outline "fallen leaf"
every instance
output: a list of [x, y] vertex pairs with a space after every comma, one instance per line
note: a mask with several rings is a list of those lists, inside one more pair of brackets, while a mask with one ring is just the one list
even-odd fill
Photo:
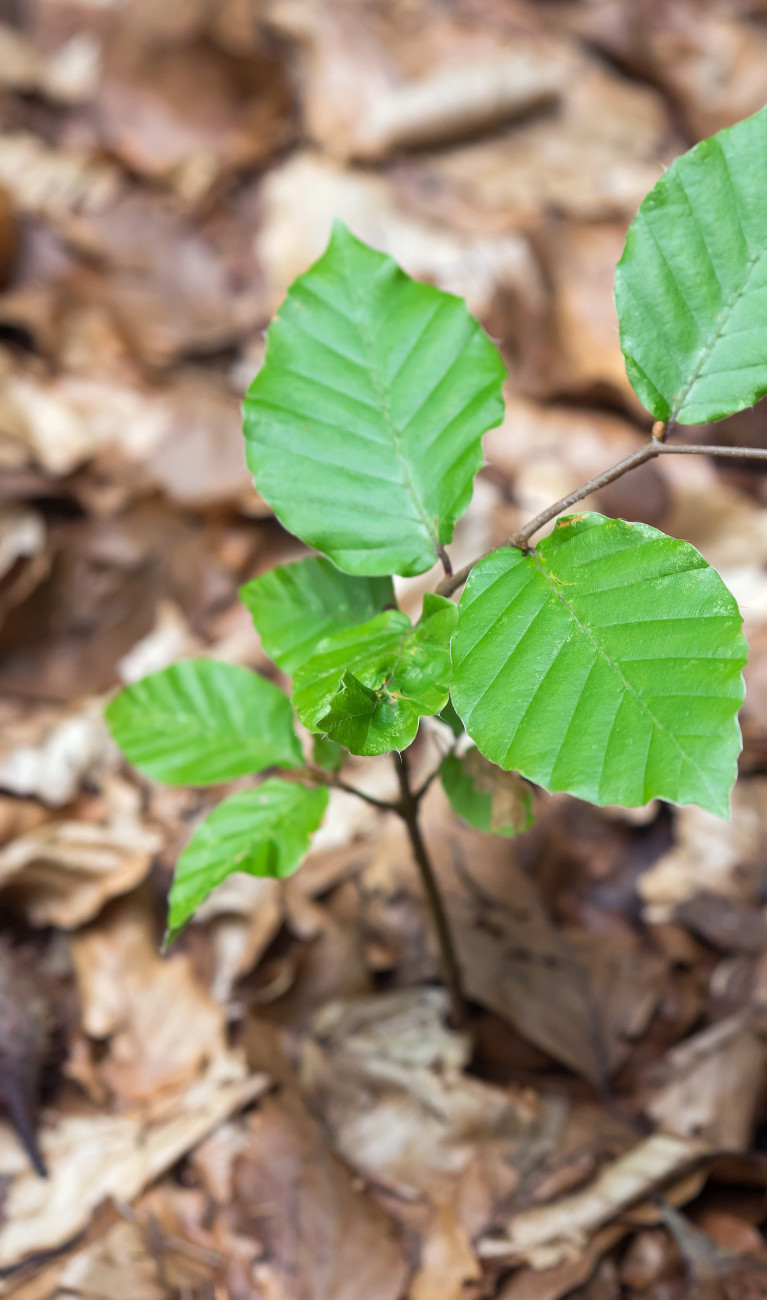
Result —
[[376, 14], [358, 0], [346, 0], [330, 9], [319, 3], [273, 0], [269, 7], [270, 21], [284, 34], [298, 41], [302, 62], [303, 109], [310, 137], [328, 152], [343, 159], [377, 160], [398, 150], [440, 144], [494, 128], [550, 104], [564, 88], [568, 71], [567, 50], [554, 40], [541, 37], [525, 39], [455, 21], [433, 9], [421, 17], [415, 7], [394, 19], [381, 10]]
[[262, 1258], [254, 1267], [254, 1281], [274, 1300], [386, 1300], [397, 1300], [404, 1292], [408, 1269], [395, 1225], [327, 1145], [322, 1131], [291, 1088], [278, 1097], [266, 1099], [249, 1121], [246, 1139], [233, 1164], [233, 1183], [236, 1230], [261, 1244]]
[[77, 928], [95, 916], [107, 901], [134, 888], [148, 873], [153, 857], [161, 846], [157, 831], [140, 822], [130, 799], [123, 815], [115, 813], [112, 821], [101, 825], [87, 821], [51, 821], [23, 835], [0, 850], [0, 884], [6, 905], [21, 913], [35, 927], [54, 925], [66, 930]]
[[72, 712], [42, 709], [5, 727], [5, 735], [0, 745], [0, 787], [17, 795], [36, 797], [51, 807], [60, 807], [72, 801], [86, 780], [93, 777], [103, 764], [108, 752], [108, 737], [103, 718], [103, 699], [97, 698], [86, 703], [82, 709]]
[[128, 1201], [182, 1157], [220, 1123], [262, 1094], [269, 1084], [263, 1075], [246, 1076], [240, 1060], [230, 1056], [202, 1074], [178, 1098], [176, 1111], [160, 1122], [148, 1122], [143, 1109], [116, 1115], [92, 1110], [49, 1116], [40, 1133], [40, 1147], [50, 1174], [45, 1180], [26, 1169], [23, 1156], [11, 1135], [0, 1128], [0, 1168], [13, 1178], [4, 1207], [5, 1216], [0, 1246], [0, 1268], [9, 1269], [35, 1254], [62, 1246], [86, 1226], [95, 1209], [110, 1196]]
[[178, 954], [163, 959], [158, 952], [155, 912], [149, 895], [144, 890], [114, 901], [99, 917], [72, 937], [71, 950], [79, 988], [84, 1031], [94, 1040], [107, 1040], [107, 1050], [99, 1055], [98, 1072], [110, 1092], [123, 1103], [140, 1102], [150, 1114], [162, 1113], [180, 1089], [187, 1086], [202, 1069], [227, 1057], [224, 1013], [194, 976], [188, 955]]
[[602, 1170], [594, 1182], [582, 1191], [547, 1205], [519, 1213], [508, 1223], [505, 1236], [486, 1237], [479, 1244], [479, 1253], [484, 1258], [526, 1262], [536, 1269], [548, 1269], [578, 1256], [593, 1235], [623, 1212], [698, 1162], [710, 1150], [705, 1143], [659, 1134], [646, 1139]]
[[704, 892], [722, 896], [733, 903], [754, 903], [759, 896], [762, 874], [761, 848], [765, 831], [764, 797], [767, 784], [762, 778], [738, 783], [732, 794], [732, 821], [724, 821], [693, 806], [676, 810], [676, 844], [639, 877], [638, 887], [644, 906], [644, 918], [654, 925], [672, 920], [675, 909]]
[[518, 1145], [540, 1121], [533, 1098], [486, 1084], [465, 1074], [470, 1049], [466, 1038], [446, 1029], [447, 997], [442, 989], [418, 989], [328, 1004], [315, 1017], [312, 1034], [302, 1049], [301, 1087], [328, 1127], [340, 1152], [364, 1175], [402, 1195], [417, 1192], [440, 1198], [439, 1187], [450, 1188], [481, 1147], [487, 1147], [506, 1168], [506, 1192], [514, 1186], [513, 1155]]
[[648, 1076], [646, 1108], [649, 1115], [664, 1131], [685, 1138], [704, 1141], [713, 1149], [747, 1150], [750, 1146], [762, 1092], [766, 1047], [762, 1032], [751, 1009], [747, 1009], [708, 1027], [674, 1047]]

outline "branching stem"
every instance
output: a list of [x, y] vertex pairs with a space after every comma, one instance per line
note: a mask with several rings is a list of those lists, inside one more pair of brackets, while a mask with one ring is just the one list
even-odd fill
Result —
[[[661, 435], [655, 435], [634, 452], [551, 505], [537, 515], [502, 545], [526, 549], [532, 535], [566, 509], [599, 490], [646, 462], [662, 455], [705, 455], [727, 458], [767, 460], [767, 448], [747, 448], [700, 444], [671, 444], [661, 441]], [[438, 594], [449, 596], [463, 585], [478, 561], [476, 560], [449, 576], [444, 578], [437, 588]], [[481, 559], [501, 548], [495, 547], [485, 553]]]

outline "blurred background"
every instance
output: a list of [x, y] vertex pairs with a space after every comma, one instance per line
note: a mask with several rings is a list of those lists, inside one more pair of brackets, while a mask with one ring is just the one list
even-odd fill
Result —
[[[236, 592], [243, 580], [301, 553], [248, 481], [238, 405], [264, 354], [264, 332], [290, 281], [323, 251], [335, 215], [418, 277], [464, 296], [502, 350], [509, 370], [506, 422], [485, 439], [487, 462], [450, 554], [460, 565], [637, 445], [651, 425], [626, 380], [612, 298], [613, 271], [638, 203], [678, 152], [760, 108], [767, 97], [767, 5], [759, 0], [38, 0], [0, 0], [0, 1297], [239, 1300], [531, 1300], [767, 1296], [767, 1136], [764, 1083], [767, 976], [767, 481], [756, 464], [667, 457], [612, 485], [585, 506], [647, 522], [696, 544], [737, 594], [751, 647], [742, 767], [730, 824], [692, 809], [596, 810], [566, 798], [541, 799], [536, 829], [512, 844], [461, 828], [434, 787], [424, 810], [472, 1001], [471, 1037], [448, 1030], [424, 900], [398, 828], [338, 791], [307, 867], [284, 884], [237, 876], [215, 894], [169, 959], [157, 952], [172, 864], [211, 794], [155, 788], [122, 765], [106, 737], [101, 710], [113, 688], [202, 651], [273, 674]], [[709, 429], [678, 430], [677, 437], [767, 447], [763, 407]], [[366, 760], [355, 779], [373, 794], [394, 793], [388, 763]], [[445, 738], [425, 727], [417, 763], [427, 773]], [[413, 609], [429, 577], [401, 587]]]

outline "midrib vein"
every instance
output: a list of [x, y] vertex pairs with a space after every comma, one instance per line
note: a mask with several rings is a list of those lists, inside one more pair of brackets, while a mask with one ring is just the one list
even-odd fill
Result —
[[685, 751], [674, 733], [667, 728], [653, 713], [646, 701], [625, 677], [618, 663], [611, 659], [589, 628], [578, 617], [572, 606], [562, 595], [546, 569], [541, 565], [537, 552], [533, 552], [537, 568], [546, 581], [551, 591], [567, 610], [574, 623], [593, 645], [598, 653], [615, 673], [624, 687], [637, 701], [658, 731], [667, 736], [685, 761], [689, 763], [699, 775], [712, 796], [716, 797], [716, 793], [711, 784], [708, 776], [692, 756]]
[[407, 461], [402, 448], [400, 433], [391, 414], [388, 395], [384, 382], [378, 371], [373, 343], [366, 331], [354, 287], [353, 278], [348, 275], [345, 268], [344, 275], [354, 313], [354, 317], [365, 352], [369, 371], [379, 398], [382, 414], [391, 437], [402, 473], [404, 484], [411, 497], [422, 523], [436, 550], [440, 544], [438, 535], [433, 523], [430, 519], [413, 481]]

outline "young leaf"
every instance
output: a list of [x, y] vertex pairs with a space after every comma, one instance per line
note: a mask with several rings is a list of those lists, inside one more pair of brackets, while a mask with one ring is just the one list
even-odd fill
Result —
[[628, 376], [643, 404], [660, 420], [694, 424], [716, 420], [752, 405], [767, 391], [767, 108], [702, 142], [674, 162], [643, 201], [627, 236], [626, 247], [616, 272], [616, 301]]
[[454, 677], [451, 696], [469, 734], [487, 758], [554, 791], [565, 791], [600, 804], [641, 805], [656, 796], [680, 804], [693, 803], [726, 817], [740, 743], [737, 713], [743, 698], [742, 670], [748, 654], [736, 603], [719, 576], [693, 547], [647, 526], [586, 514], [563, 519], [531, 556], [511, 547], [497, 551], [475, 566], [460, 602], [458, 625], [452, 644]]
[[414, 629], [405, 613], [389, 610], [363, 625], [328, 638], [318, 647], [317, 653], [298, 670], [294, 679], [293, 699], [300, 718], [309, 729], [329, 736], [356, 754], [374, 755], [408, 747], [416, 735], [419, 717], [436, 713], [447, 703], [450, 681], [449, 641], [457, 619], [457, 607], [441, 596], [426, 594], [422, 618]]
[[247, 394], [244, 411], [248, 462], [258, 487], [285, 527], [354, 575], [419, 574], [432, 566], [470, 500], [474, 476], [481, 465], [481, 436], [501, 421], [504, 367], [496, 349], [458, 298], [411, 279], [387, 256], [366, 246], [337, 221], [327, 251], [312, 268], [296, 280], [269, 331], [266, 361]]
[[506, 836], [514, 836], [528, 829], [533, 824], [532, 797], [530, 789], [516, 772], [504, 771], [486, 759], [474, 746], [461, 755], [447, 754], [439, 770], [442, 784], [453, 810], [468, 823], [480, 830]]
[[171, 784], [209, 785], [259, 771], [274, 764], [294, 768], [303, 764], [301, 747], [293, 727], [293, 715], [288, 699], [274, 684], [244, 668], [222, 662], [201, 658], [183, 660], [124, 689], [107, 707], [106, 718], [115, 741], [131, 763], [151, 778]]
[[391, 579], [387, 577], [354, 577], [343, 573], [324, 557], [309, 557], [298, 562], [276, 568], [249, 582], [240, 589], [239, 595], [251, 613], [265, 651], [284, 672], [291, 674], [312, 654], [321, 640], [345, 628], [365, 623], [395, 601]]
[[265, 781], [255, 789], [236, 793], [222, 801], [199, 827], [179, 858], [169, 897], [169, 912], [165, 944], [171, 943], [195, 911], [215, 888], [234, 872], [244, 872], [255, 876], [284, 878], [295, 870], [308, 848], [311, 836], [321, 823], [329, 799], [326, 787], [309, 788], [297, 783], [273, 778]]

